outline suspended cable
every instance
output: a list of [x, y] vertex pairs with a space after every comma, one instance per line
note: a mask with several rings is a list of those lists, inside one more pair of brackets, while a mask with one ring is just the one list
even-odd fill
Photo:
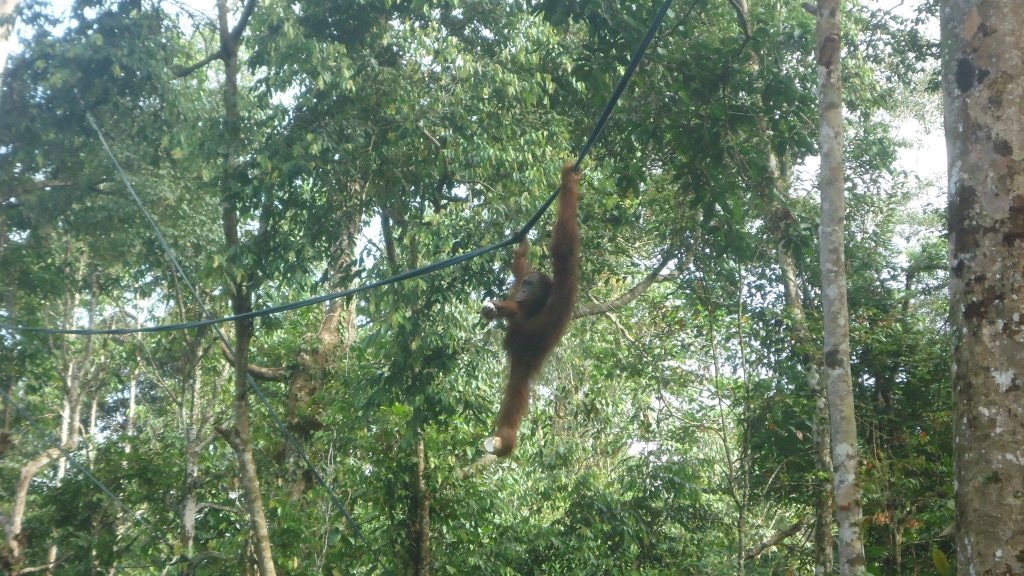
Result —
[[516, 240], [510, 237], [501, 242], [419, 268], [395, 275], [388, 278], [348, 289], [276, 306], [234, 315], [173, 324], [127, 328], [91, 329], [53, 328], [0, 325], [0, 329], [8, 329], [17, 331], [50, 334], [81, 335], [124, 335], [136, 333], [157, 333], [190, 329], [247, 319], [262, 317], [306, 307], [392, 284], [441, 270], [510, 245]]

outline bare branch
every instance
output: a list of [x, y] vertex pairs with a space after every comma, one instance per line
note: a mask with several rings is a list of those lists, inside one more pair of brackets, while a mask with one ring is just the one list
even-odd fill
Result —
[[236, 44], [239, 42], [250, 18], [255, 9], [258, 0], [248, 0], [238, 21], [230, 34]]
[[614, 300], [602, 303], [598, 303], [577, 309], [571, 318], [576, 319], [618, 311], [635, 300], [659, 279], [662, 271], [677, 255], [675, 251], [669, 250], [655, 268], [647, 276], [631, 289]]
[[760, 544], [751, 549], [747, 550], [744, 555], [745, 560], [752, 560], [768, 549], [777, 545], [787, 538], [795, 534], [804, 528], [810, 520], [806, 517], [802, 517], [793, 524], [771, 536]]
[[[280, 382], [286, 380], [288, 373], [288, 369], [281, 367], [269, 368], [271, 367], [263, 367], [250, 364], [247, 369], [248, 373], [255, 379], [265, 381], [275, 381]], [[222, 352], [229, 363], [233, 365], [235, 361], [234, 355], [228, 346], [222, 341], [220, 344]]]
[[397, 256], [394, 237], [391, 222], [392, 218], [383, 210], [381, 212], [381, 228], [384, 239], [387, 260], [392, 270], [398, 271]]
[[498, 457], [493, 454], [486, 453], [473, 463], [465, 467], [458, 470], [456, 474], [459, 479], [465, 479], [473, 476], [477, 474], [487, 467], [496, 462]]
[[748, 10], [747, 9], [746, 0], [730, 0], [730, 3], [736, 12], [738, 23], [747, 41], [751, 38], [751, 34], [747, 17]]
[[41, 564], [43, 565], [22, 568], [12, 573], [20, 576], [26, 574], [41, 572], [45, 571], [50, 572], [56, 567], [61, 565], [65, 561], [68, 556], [67, 554], [63, 554], [61, 558], [51, 563]]
[[223, 50], [218, 50], [218, 51], [207, 56], [201, 60], [191, 65], [176, 69], [173, 73], [175, 77], [180, 78], [188, 76], [216, 60], [223, 59], [224, 55]]

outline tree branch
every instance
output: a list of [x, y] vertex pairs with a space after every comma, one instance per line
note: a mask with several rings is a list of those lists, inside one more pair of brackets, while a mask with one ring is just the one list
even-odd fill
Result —
[[768, 549], [777, 545], [787, 538], [795, 534], [804, 528], [809, 521], [807, 517], [802, 517], [793, 524], [771, 536], [760, 544], [751, 549], [747, 550], [744, 555], [745, 560], [752, 560]]
[[675, 251], [669, 250], [655, 268], [647, 276], [631, 289], [614, 300], [602, 303], [597, 303], [575, 310], [571, 318], [576, 319], [618, 311], [636, 299], [658, 280], [662, 271], [677, 255]]
[[42, 564], [42, 565], [23, 568], [14, 573], [20, 576], [22, 575], [46, 571], [48, 572], [52, 571], [55, 567], [59, 566], [67, 559], [67, 555], [63, 554], [60, 559], [58, 559], [51, 563]]
[[211, 508], [228, 512], [236, 515], [243, 516], [245, 515], [245, 511], [241, 509], [212, 502], [201, 502], [196, 507], [196, 514], [206, 508]]
[[250, 18], [255, 9], [258, 0], [248, 0], [238, 21], [230, 34], [236, 44], [239, 42]]
[[[247, 369], [248, 373], [255, 379], [265, 381], [275, 381], [280, 382], [286, 380], [288, 373], [288, 369], [281, 367], [269, 368], [271, 367], [263, 367], [250, 364]], [[222, 341], [220, 344], [222, 353], [230, 364], [234, 365], [235, 360], [234, 355], [227, 345]]]
[[189, 66], [185, 67], [179, 68], [173, 72], [174, 76], [178, 78], [182, 78], [187, 76], [204, 67], [214, 61], [222, 59], [224, 55], [223, 50], [218, 50], [218, 51], [207, 56], [201, 60]]
[[381, 228], [385, 245], [386, 257], [391, 269], [397, 273], [398, 267], [395, 243], [391, 222], [391, 218], [382, 208], [381, 213]]
[[471, 477], [477, 474], [487, 467], [496, 462], [498, 457], [493, 454], [486, 453], [471, 464], [458, 470], [456, 473], [457, 477], [461, 480]]
[[738, 24], [744, 35], [745, 40], [751, 40], [751, 34], [747, 16], [748, 12], [746, 2], [746, 0], [729, 0], [735, 11], [736, 12]]

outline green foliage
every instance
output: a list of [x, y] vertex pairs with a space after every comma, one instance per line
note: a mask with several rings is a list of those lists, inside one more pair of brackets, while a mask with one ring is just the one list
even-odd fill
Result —
[[[614, 312], [577, 318], [536, 383], [520, 444], [512, 458], [468, 472], [490, 430], [505, 380], [501, 326], [484, 326], [478, 305], [508, 290], [510, 250], [353, 297], [355, 333], [325, 356], [320, 305], [257, 321], [250, 362], [285, 374], [259, 385], [330, 487], [317, 486], [266, 410], [253, 403], [251, 436], [278, 569], [291, 574], [370, 574], [414, 570], [423, 493], [429, 498], [431, 570], [440, 574], [720, 574], [736, 570], [738, 556], [809, 513], [822, 475], [812, 460], [812, 399], [802, 367], [818, 346], [792, 337], [797, 320], [785, 306], [778, 249], [792, 254], [809, 333], [818, 334], [817, 203], [807, 166], [817, 148], [812, 15], [790, 0], [750, 5], [750, 40], [745, 42], [729, 3], [703, 3], [689, 21], [673, 10], [585, 166], [580, 215], [583, 238], [581, 309], [620, 298], [664, 262], [651, 286]], [[520, 227], [555, 187], [559, 167], [583, 142], [653, 13], [649, 3], [356, 1], [295, 3], [259, 2], [241, 37], [241, 138], [229, 142], [224, 127], [222, 66], [189, 67], [221, 49], [213, 23], [167, 6], [135, 2], [79, 2], [61, 23], [35, 4], [24, 7], [22, 50], [11, 59], [0, 102], [0, 255], [3, 322], [27, 325], [82, 325], [115, 326], [177, 322], [201, 316], [99, 145], [84, 112], [94, 115], [122, 166], [214, 315], [228, 315], [227, 294], [244, 282], [257, 308], [367, 283], [500, 241]], [[3, 331], [0, 358], [4, 386], [46, 430], [58, 430], [60, 409], [72, 388], [82, 394], [85, 440], [74, 455], [144, 520], [139, 524], [72, 468], [65, 477], [46, 467], [31, 486], [24, 532], [24, 567], [44, 563], [50, 541], [58, 544], [62, 572], [237, 572], [251, 569], [251, 539], [234, 454], [212, 428], [228, 421], [234, 399], [230, 375], [210, 330], [90, 340]], [[949, 572], [950, 414], [942, 216], [919, 200], [931, 191], [894, 167], [902, 146], [893, 131], [912, 91], [925, 84], [933, 46], [905, 21], [850, 5], [847, 107], [848, 271], [868, 556], [877, 573]], [[23, 465], [53, 443], [17, 413], [3, 436], [0, 493], [7, 502]], [[744, 563], [749, 575], [811, 571], [811, 549], [806, 531]], [[532, 231], [534, 261], [547, 268], [552, 213]], [[240, 243], [224, 242], [223, 202], [238, 205]], [[199, 505], [191, 549], [183, 543], [181, 510], [190, 497]], [[330, 495], [351, 511], [365, 538], [356, 537]], [[134, 388], [136, 412], [128, 426], [129, 390]], [[74, 389], [67, 375], [77, 366], [83, 378]], [[237, 165], [223, 166], [227, 150], [237, 150]]]

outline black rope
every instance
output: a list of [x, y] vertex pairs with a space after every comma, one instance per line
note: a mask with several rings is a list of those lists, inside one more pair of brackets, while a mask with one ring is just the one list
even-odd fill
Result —
[[155, 333], [197, 328], [240, 320], [267, 316], [282, 312], [298, 309], [352, 295], [361, 292], [385, 286], [444, 269], [510, 245], [515, 242], [514, 238], [508, 238], [501, 242], [419, 268], [395, 275], [385, 279], [356, 287], [285, 304], [229, 316], [188, 322], [144, 327], [100, 329], [79, 329], [32, 327], [0, 325], [0, 329], [8, 329], [17, 331], [50, 334], [85, 335], [124, 335], [138, 333]]
[[69, 464], [79, 471], [120, 508], [127, 513], [140, 525], [147, 528], [156, 541], [163, 544], [173, 553], [174, 549], [173, 545], [164, 538], [161, 531], [130, 508], [86, 467], [79, 463], [73, 458], [72, 454], [63, 447], [58, 439], [51, 433], [43, 428], [29, 412], [6, 390], [1, 391], [5, 398], [29, 425], [49, 440], [59, 451]]
[[[512, 235], [497, 243], [377, 281], [352, 288], [241, 314], [215, 318], [207, 314], [205, 319], [195, 321], [154, 326], [129, 328], [87, 329], [31, 327], [0, 324], [0, 329], [33, 333], [77, 335], [122, 335], [138, 333], [156, 333], [192, 329], [245, 319], [262, 317], [306, 307], [367, 291], [445, 269], [519, 242], [527, 235], [555, 200], [559, 192], [557, 188], [522, 227]], [[638, 67], [643, 56], [661, 24], [673, 0], [665, 0], [653, 21], [646, 35], [632, 56], [630, 63], [612, 94], [580, 152], [574, 165], [577, 170], [591, 150], [607, 123], [615, 106]], [[141, 203], [117, 162], [113, 161], [131, 195], [141, 207]], [[684, 24], [701, 0], [693, 0], [680, 22]], [[165, 252], [173, 254], [162, 234], [157, 231], [158, 239]], [[175, 259], [171, 258], [177, 272], [188, 283], [187, 277], [177, 264]], [[142, 208], [147, 220], [157, 230], [155, 223], [147, 211]], [[94, 128], [99, 131], [91, 115], [87, 113], [87, 118]], [[101, 135], [104, 148], [114, 158]], [[189, 284], [189, 288], [195, 293], [195, 289]]]

